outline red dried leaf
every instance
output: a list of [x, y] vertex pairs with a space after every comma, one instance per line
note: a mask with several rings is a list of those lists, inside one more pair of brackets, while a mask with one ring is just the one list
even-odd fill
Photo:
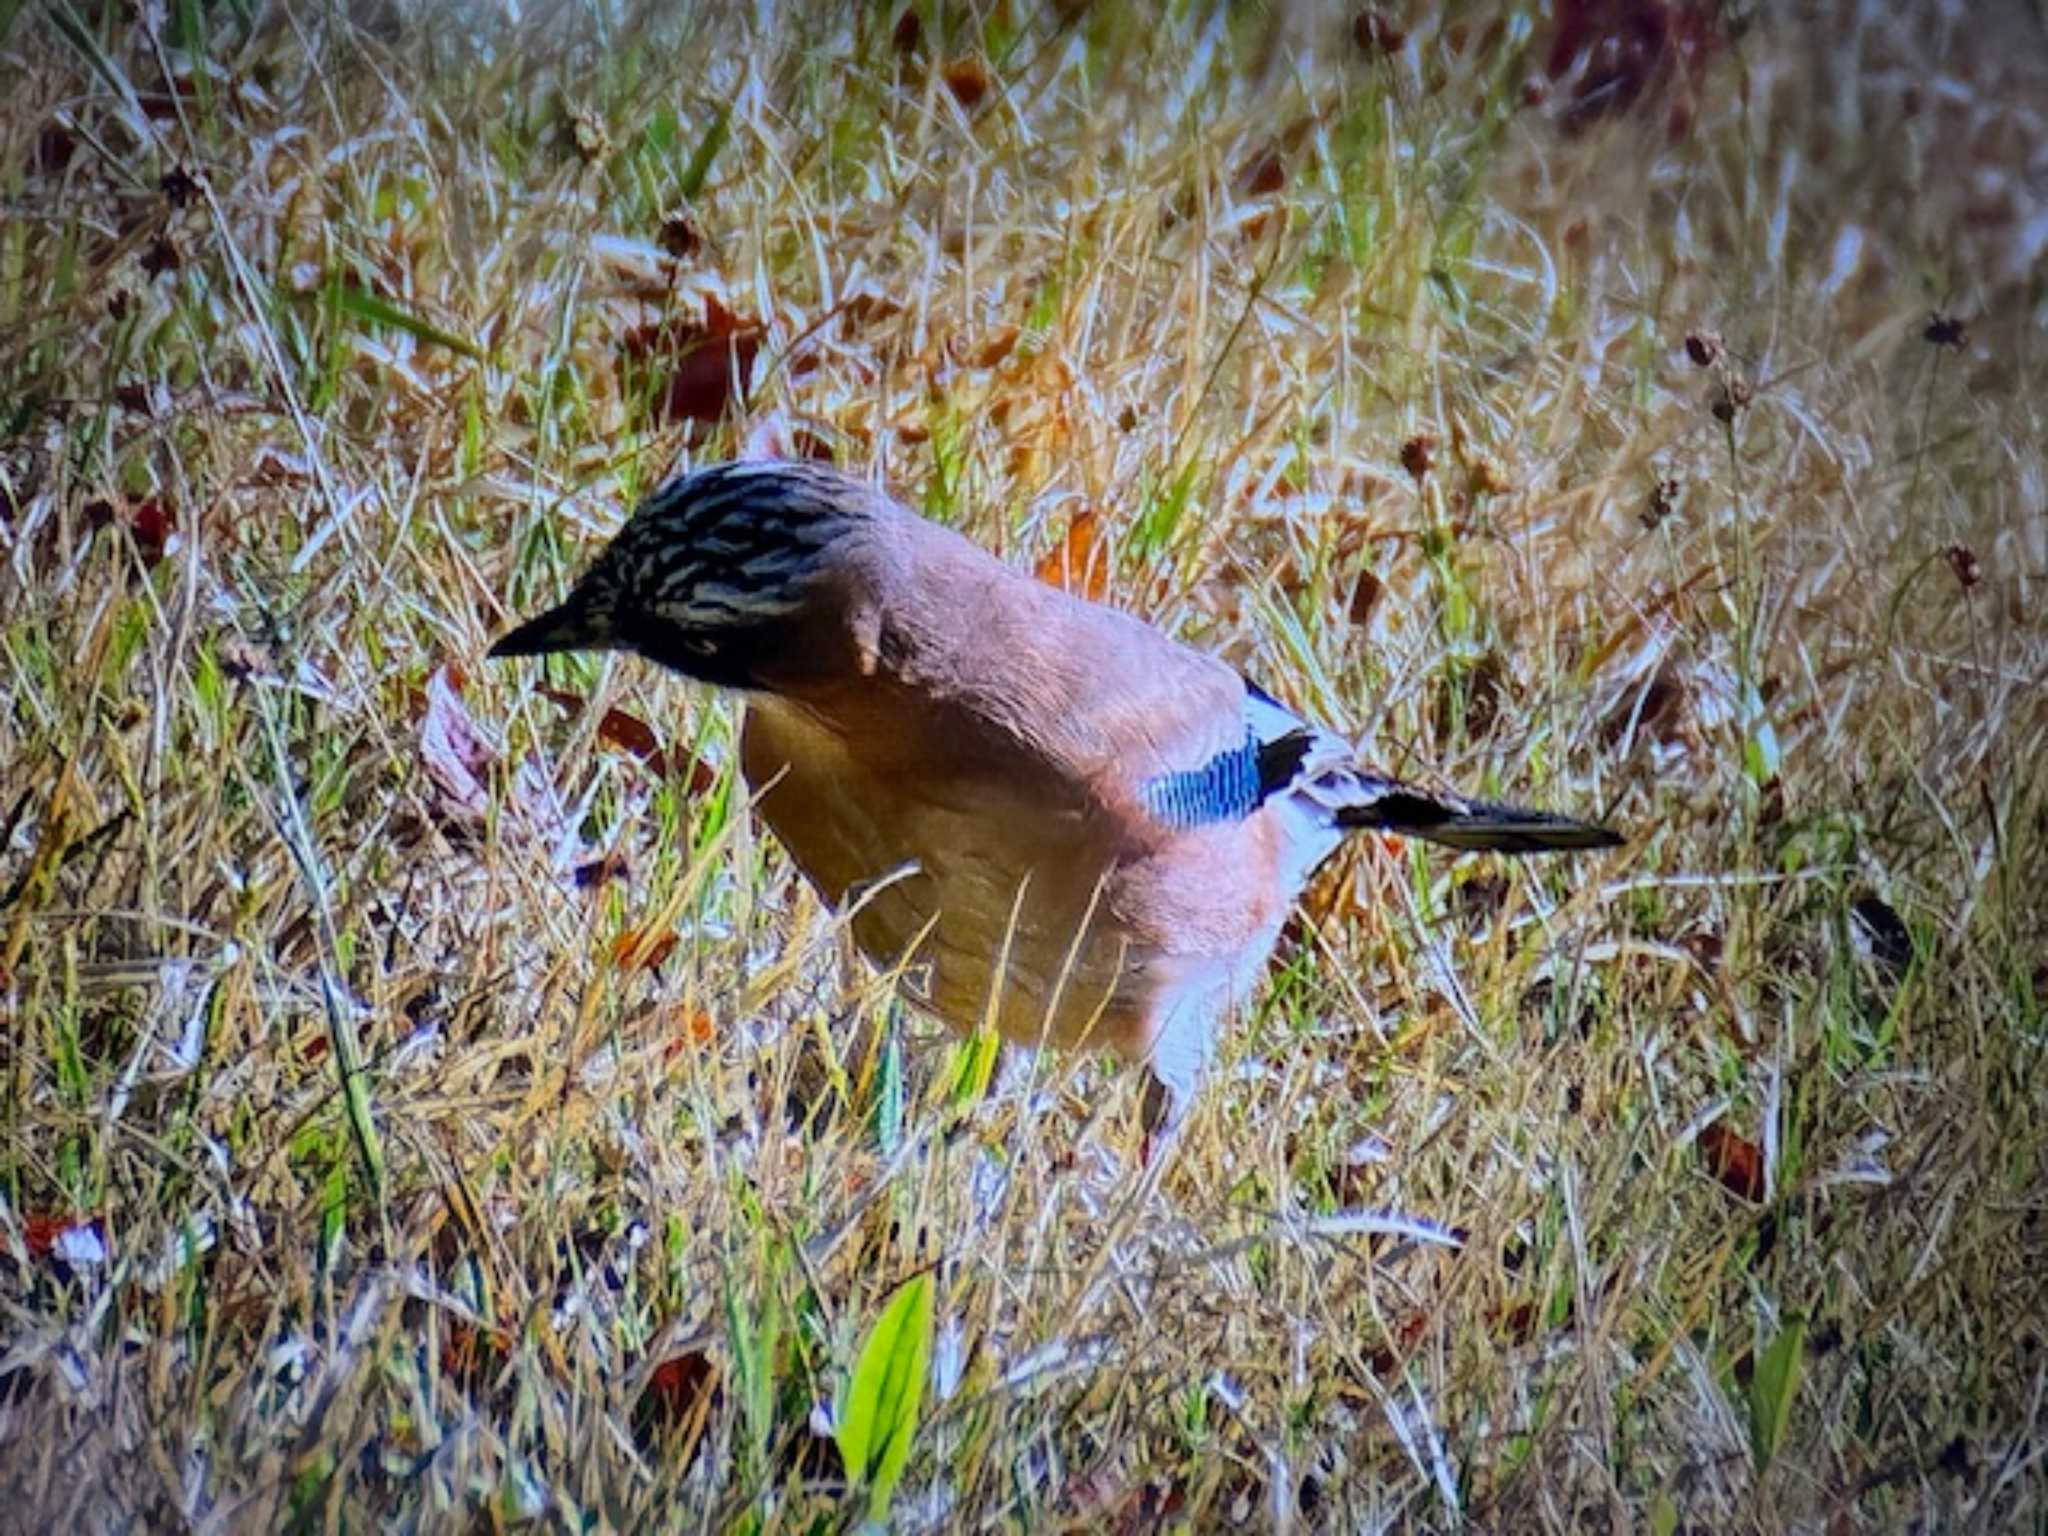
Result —
[[439, 1354], [439, 1362], [442, 1374], [466, 1383], [473, 1383], [498, 1365], [509, 1343], [509, 1335], [503, 1328], [479, 1327], [464, 1320], [453, 1319], [445, 1322]]
[[672, 1007], [663, 1010], [657, 1027], [672, 1034], [663, 1051], [664, 1061], [673, 1061], [689, 1048], [704, 1049], [716, 1040], [716, 1025], [711, 1013], [701, 1008]]
[[536, 694], [554, 704], [572, 719], [577, 718], [587, 706], [587, 701], [583, 696], [566, 690], [544, 686], [535, 688]]
[[872, 285], [866, 285], [844, 296], [840, 305], [840, 312], [856, 326], [873, 324], [888, 320], [902, 314], [906, 308], [903, 303]]
[[660, 1435], [707, 1419], [717, 1385], [717, 1372], [709, 1356], [700, 1350], [662, 1361], [650, 1374], [635, 1415], [636, 1422]]
[[160, 497], [150, 496], [137, 503], [130, 515], [130, 529], [146, 565], [154, 566], [162, 559], [169, 538], [176, 526], [175, 514], [169, 503]]
[[645, 390], [653, 402], [652, 410], [663, 421], [718, 421], [734, 403], [744, 404], [754, 363], [766, 331], [756, 320], [742, 320], [714, 298], [708, 298], [702, 321], [679, 317], [630, 329], [620, 342], [630, 394]]
[[656, 774], [666, 777], [668, 770], [668, 760], [653, 729], [645, 722], [624, 710], [609, 707], [596, 728], [599, 741], [627, 752], [645, 762]]
[[1697, 1143], [1708, 1170], [1726, 1189], [1747, 1201], [1759, 1203], [1765, 1198], [1766, 1186], [1763, 1154], [1760, 1148], [1731, 1129], [1724, 1122], [1718, 1121], [1700, 1131]]
[[104, 1225], [99, 1217], [80, 1214], [63, 1215], [30, 1213], [23, 1220], [23, 1244], [32, 1259], [50, 1264], [52, 1268], [61, 1271], [75, 1267], [94, 1268], [106, 1264], [108, 1256]]
[[1429, 1320], [1428, 1312], [1418, 1309], [1409, 1313], [1392, 1329], [1388, 1341], [1374, 1350], [1367, 1360], [1368, 1367], [1376, 1376], [1387, 1377], [1396, 1373], [1418, 1345], [1427, 1329]]
[[917, 49], [922, 39], [922, 22], [913, 4], [906, 7], [892, 29], [891, 40], [893, 47], [898, 54], [909, 54]]
[[1667, 120], [1673, 133], [1682, 132], [1691, 119], [1687, 107], [1696, 84], [1710, 59], [1725, 43], [1714, 6], [1703, 0], [1562, 0], [1557, 7], [1545, 63], [1547, 76], [1566, 88], [1563, 128], [1574, 133], [1604, 118], [1626, 115], [1640, 103], [1647, 106], [1676, 97]]
[[807, 429], [799, 427], [794, 430], [791, 437], [791, 447], [795, 457], [809, 461], [831, 464], [837, 461], [837, 453], [833, 444], [824, 437]]

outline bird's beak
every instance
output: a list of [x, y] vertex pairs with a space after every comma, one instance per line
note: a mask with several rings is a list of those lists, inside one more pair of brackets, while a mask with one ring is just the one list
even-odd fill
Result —
[[492, 658], [536, 656], [586, 649], [609, 649], [616, 643], [608, 617], [592, 609], [588, 603], [573, 596], [562, 604], [519, 626], [496, 641], [486, 654]]

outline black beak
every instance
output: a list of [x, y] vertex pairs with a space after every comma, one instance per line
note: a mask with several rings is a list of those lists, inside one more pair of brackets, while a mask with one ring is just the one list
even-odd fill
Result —
[[610, 649], [617, 643], [608, 616], [593, 611], [587, 603], [572, 595], [571, 599], [510, 631], [495, 642], [486, 654], [492, 658], [538, 656], [587, 649]]

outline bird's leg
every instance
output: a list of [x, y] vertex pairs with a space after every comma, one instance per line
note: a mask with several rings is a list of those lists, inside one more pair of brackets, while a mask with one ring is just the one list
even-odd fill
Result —
[[1174, 999], [1151, 1035], [1147, 1063], [1147, 1080], [1141, 1104], [1141, 1160], [1148, 1169], [1165, 1161], [1177, 1141], [1213, 1055], [1216, 1017], [1224, 999], [1212, 992], [1188, 991]]
[[1140, 1108], [1142, 1136], [1140, 1147], [1140, 1166], [1150, 1170], [1157, 1161], [1163, 1167], [1185, 1123], [1193, 1095], [1168, 1082], [1153, 1068], [1148, 1068]]

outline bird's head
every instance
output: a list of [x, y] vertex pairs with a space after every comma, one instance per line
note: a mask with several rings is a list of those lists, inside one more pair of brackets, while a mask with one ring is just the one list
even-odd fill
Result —
[[805, 611], [828, 598], [832, 570], [846, 540], [884, 504], [876, 491], [841, 473], [811, 464], [749, 461], [724, 464], [677, 477], [644, 501], [562, 603], [501, 637], [488, 652], [493, 657], [535, 656], [577, 650], [630, 650], [699, 680], [739, 689], [759, 685], [761, 668], [801, 644]]

